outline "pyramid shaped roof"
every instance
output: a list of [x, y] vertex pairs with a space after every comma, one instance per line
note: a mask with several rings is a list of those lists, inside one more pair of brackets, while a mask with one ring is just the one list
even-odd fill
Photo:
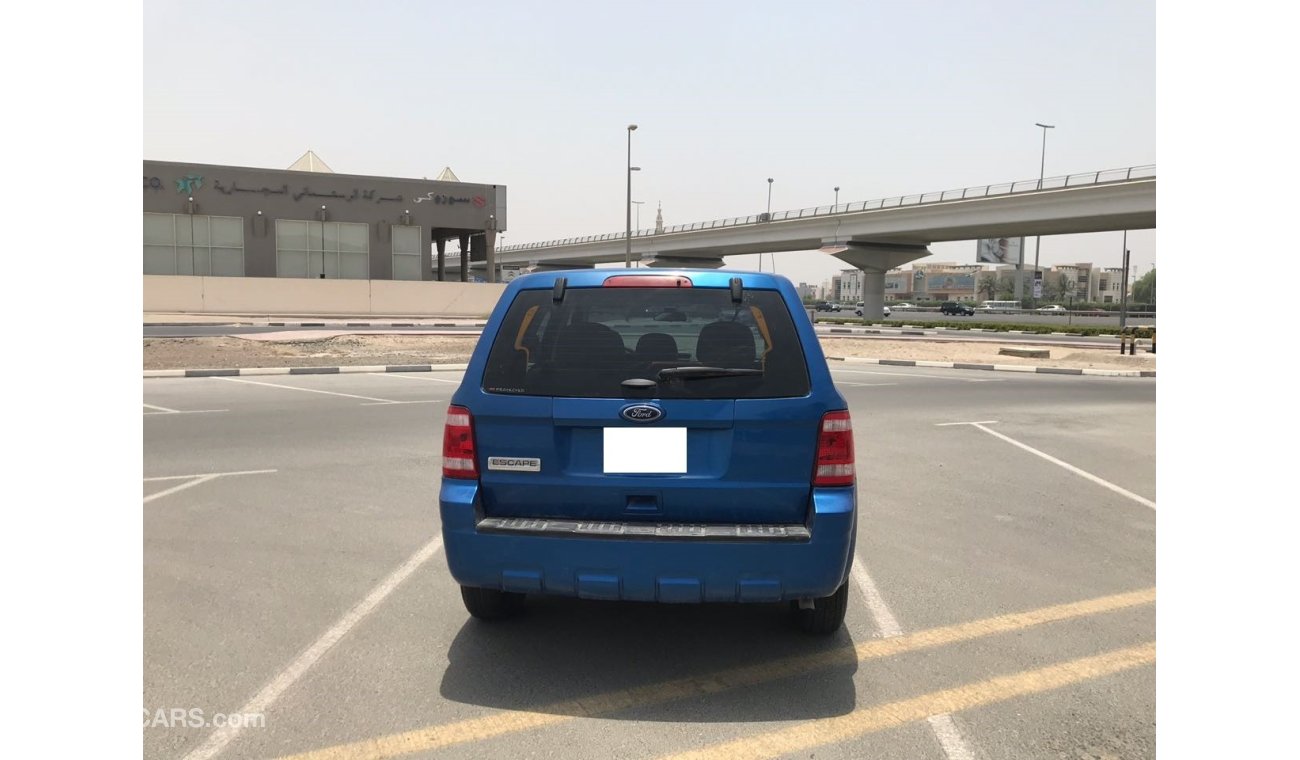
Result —
[[309, 150], [287, 168], [290, 170], [303, 171], [326, 173], [334, 173], [332, 169], [318, 156], [313, 151]]
[[438, 176], [435, 181], [460, 182], [458, 178], [450, 168], [449, 166], [446, 166]]

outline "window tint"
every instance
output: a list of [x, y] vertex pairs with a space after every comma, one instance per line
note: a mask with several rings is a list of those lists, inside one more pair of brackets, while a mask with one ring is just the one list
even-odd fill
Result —
[[[807, 368], [791, 316], [778, 292], [746, 289], [741, 304], [731, 302], [729, 290], [698, 288], [569, 288], [562, 303], [554, 303], [551, 289], [522, 291], [512, 303], [492, 346], [483, 380], [485, 392], [568, 397], [752, 398], [806, 396], [810, 389]], [[755, 375], [706, 378], [658, 378], [662, 369], [701, 366], [760, 371]], [[658, 389], [647, 394], [623, 389], [620, 382], [633, 377], [659, 381]]]

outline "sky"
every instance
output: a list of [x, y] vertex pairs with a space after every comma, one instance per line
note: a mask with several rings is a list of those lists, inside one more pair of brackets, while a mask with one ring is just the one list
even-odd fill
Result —
[[[310, 148], [339, 173], [431, 178], [449, 165], [462, 181], [507, 185], [509, 213], [504, 245], [623, 230], [626, 199], [627, 124], [633, 123], [633, 200], [640, 200], [640, 227], [651, 227], [659, 203], [667, 225], [764, 212], [771, 177], [773, 211], [830, 204], [838, 185], [840, 203], [1038, 178], [1042, 145], [1040, 122], [1057, 125], [1047, 136], [1045, 174], [1051, 176], [1155, 163], [1155, 6], [1153, 1], [702, 3], [548, 2], [190, 3], [151, 0], [144, 5], [144, 158], [284, 168]], [[1120, 266], [1121, 232], [1044, 237], [1039, 258], [1044, 265], [1080, 262]], [[776, 270], [798, 282], [820, 283], [847, 265], [824, 253], [775, 253]], [[1131, 263], [1139, 275], [1155, 264], [1155, 230], [1129, 232]], [[974, 262], [976, 243], [934, 243], [929, 261]], [[756, 255], [727, 257], [728, 267], [757, 268]]]

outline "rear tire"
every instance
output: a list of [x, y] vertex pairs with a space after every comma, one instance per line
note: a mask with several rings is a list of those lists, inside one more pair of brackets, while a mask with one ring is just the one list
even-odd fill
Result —
[[814, 599], [813, 609], [796, 609], [796, 615], [799, 626], [805, 633], [824, 635], [832, 634], [841, 628], [846, 614], [849, 590], [847, 579], [831, 596]]
[[523, 610], [524, 595], [520, 593], [506, 592], [486, 588], [461, 586], [461, 592], [464, 605], [471, 616], [483, 620], [502, 620], [516, 615]]

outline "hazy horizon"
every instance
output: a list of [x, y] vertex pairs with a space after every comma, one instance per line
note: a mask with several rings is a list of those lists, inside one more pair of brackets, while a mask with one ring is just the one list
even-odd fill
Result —
[[[1047, 138], [1046, 177], [1155, 163], [1155, 7], [1149, 2], [1056, 3], [998, 2], [975, 7], [928, 2], [878, 8], [849, 2], [804, 6], [760, 2], [737, 6], [665, 2], [651, 9], [590, 3], [500, 4], [487, 9], [382, 1], [362, 7], [302, 3], [193, 5], [145, 3], [145, 158], [284, 168], [310, 148], [339, 173], [433, 178], [447, 165], [464, 181], [504, 184], [510, 197], [505, 245], [623, 230], [628, 131], [633, 122], [633, 199], [642, 201], [639, 227], [651, 228], [660, 201], [666, 226], [766, 211], [769, 183], [774, 211], [831, 204], [838, 186], [841, 203], [1038, 178], [1042, 133], [1034, 122], [1055, 123]], [[1122, 232], [1043, 237], [1040, 263], [1120, 266]], [[778, 252], [775, 269], [797, 281], [819, 283], [847, 265], [824, 253]], [[1128, 232], [1132, 263], [1140, 275], [1155, 261], [1155, 230]], [[975, 262], [975, 241], [932, 244], [933, 261]], [[729, 267], [757, 269], [756, 255], [727, 257]], [[1033, 263], [1034, 239], [1027, 239], [1026, 261]]]

